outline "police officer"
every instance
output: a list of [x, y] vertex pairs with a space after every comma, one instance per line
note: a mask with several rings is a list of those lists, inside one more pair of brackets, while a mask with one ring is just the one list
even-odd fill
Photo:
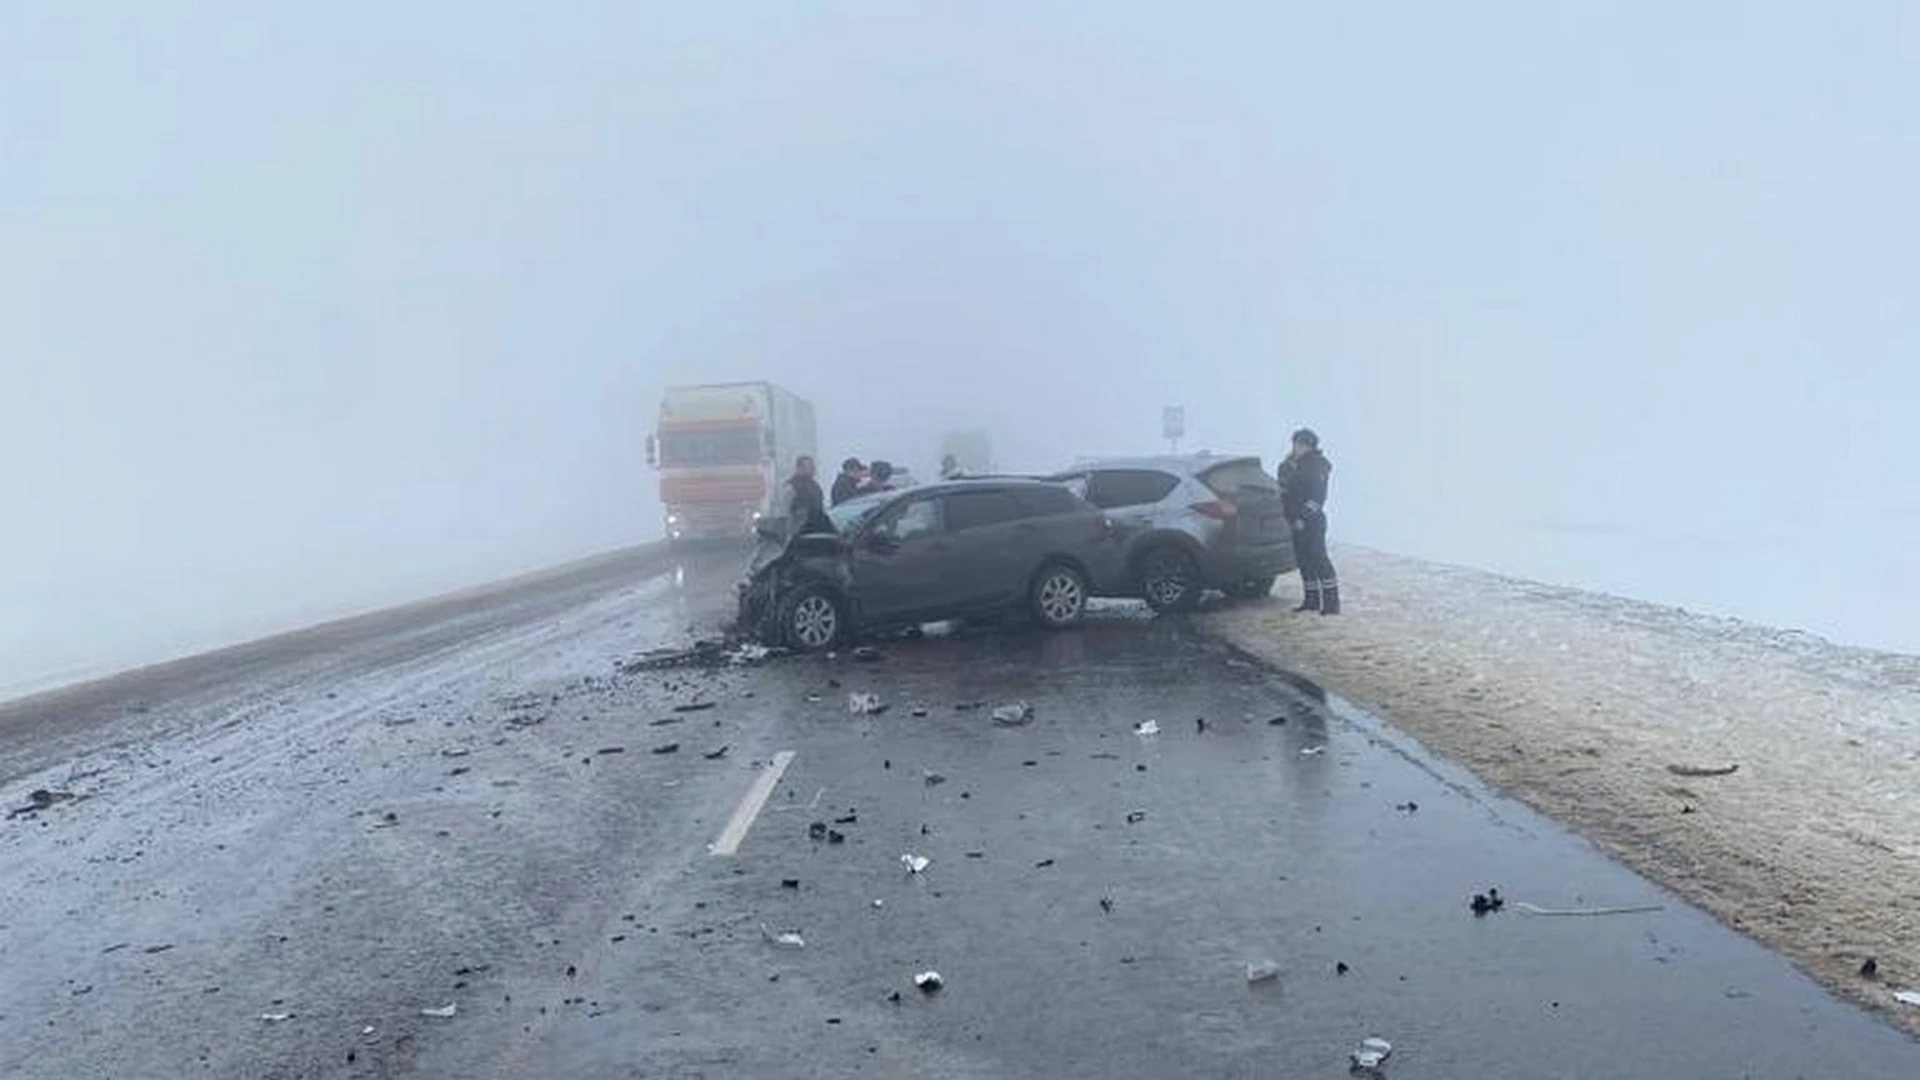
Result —
[[1303, 428], [1293, 433], [1291, 453], [1279, 470], [1284, 510], [1291, 526], [1295, 551], [1302, 579], [1304, 598], [1297, 611], [1317, 611], [1325, 615], [1339, 614], [1340, 606], [1337, 576], [1327, 550], [1327, 521], [1325, 507], [1329, 489], [1331, 463], [1321, 451], [1318, 435], [1310, 429]]

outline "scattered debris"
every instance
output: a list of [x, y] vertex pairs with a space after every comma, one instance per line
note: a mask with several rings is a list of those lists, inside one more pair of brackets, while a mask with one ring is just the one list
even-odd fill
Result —
[[725, 758], [730, 749], [730, 745], [723, 745], [717, 749], [703, 754], [703, 758], [707, 760], [719, 760]]
[[808, 834], [810, 839], [817, 841], [825, 839], [829, 830], [827, 824], [822, 821], [817, 821], [810, 824], [808, 830]]
[[1860, 964], [1859, 973], [1862, 978], [1870, 980], [1878, 978], [1879, 968], [1877, 958], [1869, 956]]
[[836, 830], [829, 829], [827, 835], [827, 842], [832, 845], [843, 844], [846, 838], [844, 834]]
[[1135, 734], [1144, 737], [1157, 736], [1160, 732], [1160, 728], [1156, 720], [1147, 720], [1140, 723], [1133, 729]]
[[1052, 858], [1048, 858], [1039, 861], [1035, 865], [1036, 868], [1048, 868], [1054, 866], [1056, 860]]
[[1897, 992], [1893, 995], [1896, 1001], [1907, 1005], [1920, 1007], [1920, 990], [1907, 990]]
[[690, 713], [709, 710], [715, 708], [718, 703], [709, 701], [695, 701], [674, 706], [673, 711], [677, 713]]
[[929, 970], [916, 974], [913, 978], [915, 986], [926, 994], [936, 993], [944, 987], [944, 979], [937, 971]]
[[772, 932], [763, 922], [760, 927], [763, 937], [769, 944], [788, 949], [799, 949], [805, 947], [805, 941], [801, 934], [796, 931], [787, 931], [779, 933]]
[[1207, 731], [1208, 727], [1207, 721], [1203, 717], [1195, 719], [1196, 734], [1203, 734]]
[[1249, 961], [1246, 966], [1246, 981], [1250, 984], [1258, 984], [1276, 980], [1280, 973], [1278, 964], [1269, 960]]
[[1515, 906], [1525, 914], [1535, 916], [1609, 916], [1658, 912], [1664, 910], [1663, 905], [1656, 904], [1564, 909], [1551, 909], [1524, 902], [1517, 902]]
[[1350, 973], [1351, 969], [1349, 965], [1343, 961], [1336, 963], [1336, 974], [1340, 976], [1344, 976]]
[[457, 758], [467, 756], [471, 753], [470, 749], [462, 747], [449, 747], [441, 751], [443, 757], [450, 758]]
[[1130, 825], [1139, 823], [1145, 820], [1147, 816], [1147, 812], [1143, 810], [1135, 810], [1127, 813], [1125, 817], [1126, 823]]
[[1283, 715], [1274, 717], [1268, 721], [1268, 726], [1284, 726], [1288, 721], [1288, 717]]
[[1028, 701], [1019, 701], [993, 708], [991, 715], [992, 719], [996, 724], [1004, 726], [1020, 726], [1031, 722], [1034, 717], [1034, 707]]
[[910, 874], [919, 874], [925, 871], [930, 864], [930, 859], [909, 853], [901, 855], [900, 860], [907, 868]]
[[761, 644], [750, 642], [744, 642], [724, 654], [725, 659], [730, 665], [741, 666], [756, 663], [773, 655], [774, 650]]
[[857, 812], [850, 812], [847, 814], [833, 820], [833, 824], [838, 825], [848, 825], [857, 824], [858, 820], [857, 816]]
[[1669, 764], [1666, 768], [1672, 774], [1683, 777], [1714, 777], [1731, 775], [1737, 772], [1739, 765], [1735, 763], [1722, 766], [1703, 766], [1680, 764]]
[[923, 706], [916, 706], [910, 710], [910, 715], [915, 718], [926, 718], [929, 714], [929, 710]]
[[421, 1009], [421, 1016], [445, 1019], [454, 1017], [457, 1013], [457, 1003], [450, 1003], [442, 1007], [436, 1008], [425, 1008]]
[[953, 706], [955, 712], [966, 712], [975, 711], [981, 708], [985, 707], [985, 702], [975, 701], [969, 702], [958, 703]]
[[928, 771], [923, 774], [925, 785], [929, 787], [937, 786], [947, 782], [947, 777], [942, 774], [932, 771]]
[[1503, 910], [1506, 901], [1500, 895], [1498, 889], [1490, 887], [1485, 894], [1475, 894], [1471, 899], [1470, 908], [1476, 917], [1484, 916], [1489, 913]]
[[684, 722], [683, 718], [677, 716], [653, 720], [649, 722], [649, 726], [658, 727], [672, 725], [676, 725]]
[[799, 889], [801, 884], [800, 879], [794, 878], [788, 878], [782, 880], [781, 884], [782, 888], [793, 890]]
[[1099, 905], [1104, 913], [1111, 914], [1114, 909], [1115, 904], [1111, 897], [1102, 897], [1099, 901]]
[[169, 943], [159, 945], [149, 946], [142, 951], [149, 955], [156, 955], [170, 951], [175, 948], [174, 944]]
[[1324, 744], [1303, 747], [1299, 754], [1304, 757], [1320, 756], [1325, 753], [1326, 747]]
[[284, 1013], [271, 1012], [267, 1013], [261, 1013], [258, 1018], [264, 1022], [273, 1023], [284, 1022], [292, 1019], [295, 1015], [291, 1013]]
[[627, 749], [623, 746], [609, 746], [598, 749], [597, 754], [604, 755], [623, 754]]
[[855, 692], [849, 695], [849, 712], [855, 715], [876, 715], [885, 711], [888, 707], [881, 699], [878, 694], [872, 693]]
[[1395, 809], [1400, 812], [1409, 814], [1417, 812], [1419, 808], [1417, 802], [1410, 801], [1402, 804], [1396, 804]]
[[677, 742], [669, 742], [652, 748], [651, 753], [657, 755], [663, 755], [677, 753], [681, 745]]
[[72, 792], [37, 789], [29, 793], [27, 804], [12, 810], [8, 813], [9, 818], [34, 814], [46, 809], [57, 803], [75, 800], [76, 796]]
[[1362, 1042], [1350, 1055], [1350, 1071], [1357, 1073], [1376, 1073], [1392, 1055], [1394, 1047], [1387, 1041], [1378, 1037], [1370, 1037]]
[[878, 662], [885, 659], [884, 654], [878, 649], [870, 645], [861, 645], [852, 650], [851, 656], [856, 660], [863, 662]]

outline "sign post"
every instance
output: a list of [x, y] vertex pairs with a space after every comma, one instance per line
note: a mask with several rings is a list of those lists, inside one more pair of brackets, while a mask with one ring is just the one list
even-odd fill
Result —
[[1179, 441], [1185, 435], [1184, 414], [1184, 406], [1170, 405], [1163, 408], [1163, 437], [1169, 441], [1171, 451], [1177, 453]]

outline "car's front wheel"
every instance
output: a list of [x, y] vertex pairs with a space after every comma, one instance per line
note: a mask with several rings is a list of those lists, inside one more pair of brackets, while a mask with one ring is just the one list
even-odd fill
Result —
[[1042, 626], [1051, 629], [1067, 628], [1079, 623], [1084, 616], [1088, 597], [1087, 579], [1080, 571], [1065, 563], [1056, 563], [1045, 566], [1036, 577], [1031, 592], [1031, 606], [1035, 617]]
[[779, 625], [786, 644], [796, 651], [814, 652], [828, 649], [840, 642], [848, 630], [844, 607], [835, 593], [822, 585], [806, 585], [797, 589], [784, 599], [780, 607]]
[[1167, 547], [1149, 553], [1142, 563], [1141, 582], [1142, 594], [1149, 606], [1157, 612], [1178, 612], [1190, 610], [1198, 604], [1203, 589], [1197, 565], [1191, 557], [1177, 548]]

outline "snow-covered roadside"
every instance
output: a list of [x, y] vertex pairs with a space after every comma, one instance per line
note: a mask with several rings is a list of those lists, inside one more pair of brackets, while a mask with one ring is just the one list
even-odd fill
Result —
[[[1920, 985], [1920, 658], [1845, 648], [1800, 634], [1346, 547], [1336, 553], [1348, 610], [1339, 619], [1293, 614], [1298, 579], [1279, 585], [1274, 602], [1222, 611], [1210, 621], [1237, 644], [1367, 707], [1496, 786], [1573, 826], [1622, 860], [1780, 951], [1841, 992], [1892, 1012], [1905, 1026], [1920, 1031], [1920, 1010], [1892, 1003], [1891, 990]], [[1859, 968], [1867, 956], [1878, 958], [1879, 980], [1862, 979]], [[1735, 765], [1726, 775], [1680, 775]]]

